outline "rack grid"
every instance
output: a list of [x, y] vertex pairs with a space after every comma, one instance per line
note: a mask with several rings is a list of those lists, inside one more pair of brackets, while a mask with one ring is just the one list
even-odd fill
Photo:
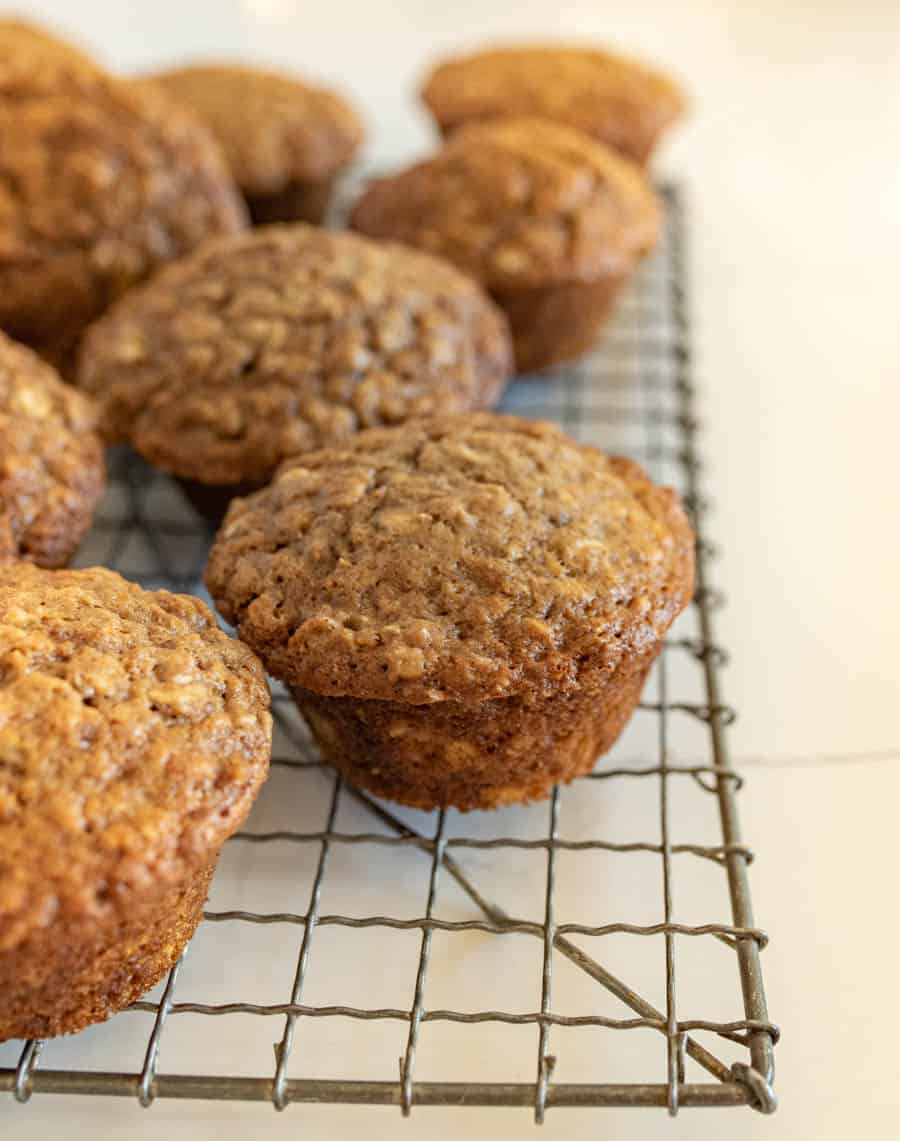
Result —
[[[229, 841], [228, 852], [268, 847], [288, 860], [299, 851], [315, 852], [302, 892], [290, 878], [289, 908], [209, 908], [198, 931], [217, 935], [219, 956], [229, 959], [229, 932], [246, 926], [298, 933], [289, 958], [293, 982], [281, 1002], [199, 1002], [178, 1000], [183, 958], [160, 987], [131, 1010], [151, 1016], [139, 1066], [121, 1071], [82, 1065], [41, 1066], [42, 1042], [21, 1043], [13, 1063], [0, 1070], [0, 1088], [24, 1104], [36, 1093], [101, 1094], [135, 1097], [146, 1107], [157, 1097], [262, 1100], [282, 1109], [290, 1103], [321, 1102], [399, 1106], [405, 1115], [415, 1106], [529, 1106], [537, 1122], [553, 1107], [663, 1106], [673, 1115], [689, 1106], [749, 1106], [766, 1113], [774, 1111], [773, 1054], [778, 1032], [767, 1016], [760, 957], [767, 938], [754, 922], [747, 872], [753, 853], [742, 841], [736, 803], [742, 779], [729, 765], [726, 731], [735, 711], [722, 700], [720, 674], [727, 655], [715, 639], [713, 612], [724, 600], [710, 582], [709, 566], [716, 553], [706, 537], [685, 289], [684, 205], [677, 186], [662, 186], [668, 222], [661, 250], [642, 270], [598, 350], [580, 363], [513, 384], [504, 403], [509, 411], [556, 420], [577, 437], [632, 455], [680, 490], [697, 529], [698, 582], [693, 606], [668, 639], [636, 717], [651, 722], [646, 744], [636, 762], [619, 764], [617, 750], [582, 781], [598, 788], [629, 781], [656, 790], [657, 841], [625, 841], [594, 834], [574, 839], [563, 834], [563, 790], [555, 789], [548, 803], [492, 813], [471, 834], [452, 826], [451, 812], [409, 813], [346, 786], [319, 758], [284, 689], [272, 686], [277, 744], [272, 768], [301, 783], [315, 776], [328, 792], [316, 800], [297, 791], [296, 827], [261, 830], [252, 826]], [[125, 451], [111, 462], [111, 490], [80, 563], [102, 562], [145, 584], [202, 593], [201, 576], [210, 537], [168, 482]], [[431, 1006], [428, 986], [436, 934], [473, 933], [496, 940], [520, 935], [540, 943], [540, 977], [522, 983], [533, 1005], [523, 1010]], [[328, 928], [349, 942], [365, 931], [409, 931], [420, 939], [406, 1006], [378, 1007], [307, 1001], [311, 962]], [[606, 915], [604, 923], [560, 920], [557, 888], [562, 857], [585, 861], [592, 852], [657, 858], [662, 920], [644, 924]], [[442, 1024], [471, 1027], [487, 1024], [535, 1028], [532, 1072], [513, 1081], [416, 1079], [424, 1026]], [[323, 908], [323, 895], [335, 854], [346, 848], [368, 859], [385, 848], [404, 861], [427, 860], [427, 893], [421, 915], [353, 914]], [[366, 1081], [340, 1071], [326, 1078], [290, 1076], [298, 1033], [325, 1019], [406, 1026], [397, 1077]], [[573, 1027], [660, 1034], [665, 1042], [664, 1068], [658, 1081], [554, 1081], [560, 1054], [553, 1038]], [[253, 1015], [281, 1028], [273, 1062], [263, 1054], [247, 1062], [251, 1073], [220, 1073], [193, 1057], [183, 1073], [165, 1066], [165, 1045], [188, 1014], [218, 1018], [226, 1038], [229, 1015]], [[742, 1017], [729, 1020], [684, 1016], [678, 997], [677, 950], [681, 940], [712, 942], [736, 958]], [[543, 913], [537, 920], [511, 914], [478, 883], [483, 871], [529, 852], [543, 859]], [[680, 922], [675, 897], [676, 864], [684, 857], [717, 867], [726, 880], [731, 922]], [[602, 961], [610, 937], [662, 941], [664, 952], [664, 1001], [652, 1004]], [[562, 960], [623, 1006], [630, 1017], [554, 1010], [554, 971]], [[685, 782], [716, 805], [715, 843], [674, 843], [674, 782]], [[700, 733], [700, 756], [683, 763], [672, 744], [674, 724], [687, 718]], [[437, 906], [449, 882], [462, 892], [467, 918], [443, 919]], [[369, 827], [348, 830], [337, 823], [347, 803], [367, 815]], [[694, 687], [687, 700], [677, 696], [673, 676], [690, 663]], [[527, 834], [506, 834], [512, 811]], [[93, 1036], [133, 1018], [132, 1012], [123, 1012]], [[729, 1064], [720, 1057], [724, 1048], [739, 1056]], [[686, 1080], [690, 1064], [701, 1080]], [[341, 885], [352, 892], [352, 874]], [[466, 865], [478, 857], [480, 872]]]

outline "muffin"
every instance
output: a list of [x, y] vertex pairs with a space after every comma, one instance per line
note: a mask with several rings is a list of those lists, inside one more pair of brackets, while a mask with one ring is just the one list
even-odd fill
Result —
[[5, 55], [11, 51], [30, 50], [52, 55], [89, 68], [96, 68], [97, 64], [91, 57], [77, 47], [40, 26], [16, 18], [0, 19], [0, 55]]
[[372, 432], [286, 463], [268, 488], [233, 504], [211, 552], [206, 582], [219, 610], [276, 676], [289, 685], [324, 754], [352, 783], [381, 796], [423, 809], [449, 805], [465, 810], [546, 797], [554, 784], [587, 772], [616, 739], [634, 709], [667, 629], [692, 596], [693, 546], [689, 525], [673, 491], [656, 487], [636, 464], [575, 443], [552, 425], [484, 413], [440, 418]]
[[82, 329], [124, 291], [163, 262], [182, 255], [208, 236], [236, 230], [245, 224], [244, 207], [211, 134], [159, 95], [135, 91], [127, 84], [53, 54], [29, 49], [0, 52], [0, 327], [66, 368]]
[[222, 842], [242, 823], [267, 772], [271, 733], [267, 688], [260, 664], [246, 647], [222, 633], [206, 606], [196, 598], [143, 590], [108, 570], [51, 571], [21, 564], [0, 569], [0, 922], [0, 1039], [56, 1036], [101, 1021], [153, 986], [172, 966], [197, 925]]
[[80, 384], [99, 398], [104, 433], [111, 440], [126, 440], [150, 462], [180, 478], [196, 506], [211, 519], [219, 521], [229, 498], [265, 484], [285, 457], [337, 442], [364, 427], [403, 422], [412, 417], [492, 406], [512, 367], [506, 322], [480, 288], [450, 266], [415, 251], [298, 224], [263, 229], [211, 243], [123, 299], [84, 339], [78, 375]]
[[603, 50], [561, 45], [503, 47], [445, 61], [432, 70], [420, 94], [445, 135], [464, 124], [500, 117], [538, 115], [576, 128], [640, 164], [646, 163], [660, 136], [684, 111], [686, 101], [678, 85], [669, 76], [626, 57]]
[[350, 161], [363, 139], [362, 123], [353, 108], [343, 98], [330, 91], [311, 86], [294, 77], [270, 71], [232, 65], [196, 65], [152, 75], [145, 81], [161, 87], [167, 95], [195, 113], [214, 133], [222, 147], [233, 176], [245, 198], [252, 220], [256, 223], [303, 221], [318, 223], [323, 219], [336, 175]]
[[50, 568], [66, 564], [89, 527], [104, 485], [103, 447], [94, 431], [97, 421], [96, 406], [88, 397], [63, 383], [51, 367], [30, 351], [0, 333], [0, 563], [24, 558]]
[[445, 257], [481, 283], [506, 312], [512, 332], [519, 371], [537, 370], [575, 357], [592, 347], [620, 289], [642, 257], [655, 246], [661, 214], [654, 193], [637, 167], [575, 130], [541, 119], [511, 118], [462, 128], [433, 158], [371, 183], [353, 209], [351, 225], [367, 235], [395, 239]]

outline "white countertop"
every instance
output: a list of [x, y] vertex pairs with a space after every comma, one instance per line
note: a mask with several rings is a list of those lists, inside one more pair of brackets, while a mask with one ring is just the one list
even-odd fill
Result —
[[[729, 738], [749, 781], [740, 801], [745, 835], [759, 853], [750, 873], [758, 920], [773, 937], [764, 959], [770, 1011], [785, 1033], [777, 1054], [780, 1112], [770, 1120], [747, 1111], [686, 1111], [674, 1122], [653, 1111], [553, 1111], [541, 1137], [834, 1139], [894, 1137], [900, 1105], [892, 1022], [900, 1014], [895, 829], [900, 790], [900, 683], [892, 649], [900, 643], [898, 485], [895, 463], [900, 401], [896, 268], [900, 261], [900, 58], [900, 7], [876, 0], [786, 7], [771, 0], [671, 4], [639, 0], [617, 6], [546, 0], [371, 3], [261, 0], [126, 5], [113, 0], [46, 0], [17, 6], [80, 34], [124, 69], [202, 53], [263, 58], [293, 65], [353, 91], [371, 123], [373, 157], [390, 160], [424, 148], [427, 131], [411, 100], [411, 85], [429, 58], [449, 47], [496, 37], [559, 34], [603, 39], [668, 63], [686, 82], [695, 100], [693, 120], [667, 148], [661, 167], [682, 177], [689, 193], [698, 381], [702, 384], [708, 483], [717, 507], [709, 528], [725, 552], [715, 574], [730, 596], [718, 628], [733, 657], [725, 693], [742, 715]], [[527, 1111], [418, 1109], [407, 1123], [393, 1110], [296, 1105], [280, 1116], [260, 1105], [159, 1102], [147, 1112], [128, 1102], [46, 1096], [24, 1108], [0, 1101], [3, 1137], [126, 1135], [130, 1138], [256, 1135], [359, 1138], [399, 1131], [410, 1137], [518, 1137], [531, 1128]]]

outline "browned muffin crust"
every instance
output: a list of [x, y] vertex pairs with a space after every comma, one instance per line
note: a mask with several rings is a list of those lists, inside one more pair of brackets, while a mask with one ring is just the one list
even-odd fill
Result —
[[192, 111], [211, 129], [219, 141], [238, 186], [248, 196], [275, 194], [293, 183], [326, 180], [350, 160], [364, 138], [360, 117], [345, 99], [331, 91], [309, 85], [294, 77], [266, 70], [228, 64], [210, 64], [185, 67], [151, 75], [144, 82], [160, 87], [174, 100]]
[[638, 703], [648, 670], [659, 653], [658, 644], [623, 658], [618, 668], [606, 678], [582, 676], [579, 686], [544, 694], [530, 692], [479, 702], [444, 701], [426, 705], [345, 697], [324, 697], [297, 686], [291, 687], [297, 705], [309, 723], [323, 755], [351, 783], [382, 797], [425, 810], [451, 805], [463, 811], [494, 808], [502, 804], [526, 802], [547, 797], [554, 784], [567, 783], [592, 769], [598, 757], [612, 747]]
[[98, 66], [92, 58], [78, 47], [45, 28], [21, 19], [9, 18], [0, 20], [0, 54], [6, 54], [12, 51], [31, 50], [50, 54], [89, 68], [94, 68]]
[[690, 598], [693, 580], [692, 537], [674, 493], [654, 486], [636, 465], [576, 444], [550, 425], [482, 414], [443, 418], [363, 433], [343, 448], [331, 448], [286, 464], [268, 489], [233, 504], [211, 553], [206, 581], [221, 610], [277, 676], [287, 681], [327, 760], [355, 784], [420, 809], [450, 804], [464, 810], [547, 796], [554, 783], [585, 773], [612, 744], [632, 712], [668, 626]]
[[690, 596], [693, 568], [690, 530], [673, 492], [655, 487], [637, 466], [573, 442], [552, 425], [485, 413], [411, 423], [402, 430], [370, 430], [345, 444], [287, 462], [267, 489], [233, 504], [210, 555], [206, 582], [219, 608], [275, 676], [323, 695], [422, 703], [484, 700], [575, 685], [586, 662], [611, 673], [628, 650], [654, 645]]
[[101, 402], [104, 430], [110, 439], [126, 439], [151, 462], [184, 478], [214, 485], [266, 481], [283, 458], [346, 438], [362, 427], [402, 422], [412, 417], [492, 405], [510, 373], [511, 355], [505, 320], [476, 285], [450, 266], [406, 248], [300, 225], [268, 228], [213, 243], [157, 275], [152, 282], [130, 294], [88, 332], [82, 347], [78, 381]]
[[105, 1019], [133, 1003], [160, 981], [173, 966], [201, 920], [214, 864], [195, 869], [180, 882], [162, 884], [158, 891], [141, 894], [127, 909], [87, 923], [81, 916], [59, 916], [49, 928], [35, 928], [23, 937], [11, 954], [0, 951], [0, 979], [4, 987], [0, 1002], [0, 1042], [10, 1038], [46, 1038], [77, 1031]]
[[59, 57], [28, 50], [0, 53], [0, 326], [23, 341], [61, 358], [86, 324], [104, 310], [113, 299], [165, 261], [180, 256], [211, 235], [237, 230], [245, 223], [244, 210], [215, 141], [204, 128], [160, 95], [137, 91], [129, 85]]
[[267, 771], [271, 726], [265, 677], [252, 652], [220, 631], [206, 605], [192, 597], [145, 591], [108, 570], [50, 571], [20, 564], [0, 569], [0, 915], [0, 1039], [67, 1032], [103, 1018], [153, 984], [173, 962], [198, 919], [208, 880], [221, 844], [243, 821]]
[[62, 383], [52, 368], [24, 347], [0, 333], [0, 563], [10, 559], [26, 559], [51, 567], [66, 564], [89, 527], [104, 485], [103, 449], [95, 431], [98, 411], [90, 398]]
[[475, 125], [458, 132], [435, 156], [401, 172], [371, 182], [352, 212], [351, 225], [366, 234], [398, 240], [444, 256], [497, 294], [572, 281], [590, 281], [628, 269], [655, 244], [661, 219], [655, 196], [638, 168], [570, 128], [540, 119], [516, 118]]
[[665, 74], [627, 57], [602, 50], [562, 45], [503, 47], [445, 61], [432, 70], [421, 91], [422, 97], [445, 134], [468, 122], [507, 116], [538, 115], [575, 127], [642, 164], [647, 160], [660, 135], [682, 114], [686, 102], [678, 85]]

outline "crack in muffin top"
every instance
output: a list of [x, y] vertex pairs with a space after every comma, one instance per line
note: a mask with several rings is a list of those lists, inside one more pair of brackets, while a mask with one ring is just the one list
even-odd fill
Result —
[[511, 348], [505, 319], [476, 284], [445, 263], [409, 249], [303, 225], [269, 227], [209, 244], [128, 295], [88, 332], [82, 346], [78, 382], [100, 400], [104, 432], [112, 439], [126, 439], [151, 462], [182, 477], [212, 484], [266, 481], [284, 458], [343, 439], [361, 428], [405, 421], [412, 417], [492, 406], [511, 371]]
[[294, 77], [260, 69], [225, 64], [194, 65], [151, 75], [137, 82], [161, 88], [171, 98], [192, 111], [213, 131], [224, 151], [231, 173], [244, 193], [262, 195], [279, 192], [294, 181], [327, 179], [348, 162], [364, 138], [361, 120], [347, 101], [333, 92], [307, 84]]
[[538, 118], [512, 118], [471, 125], [457, 132], [435, 156], [397, 174], [372, 181], [355, 206], [350, 219], [354, 228], [372, 236], [396, 239], [447, 258], [497, 294], [569, 281], [589, 281], [627, 270], [656, 244], [661, 214], [654, 194], [639, 168], [575, 130]]
[[95, 431], [98, 413], [92, 399], [62, 383], [52, 368], [33, 353], [0, 333], [0, 561], [23, 558], [51, 567], [65, 563], [89, 527], [95, 506], [104, 487], [103, 449]]
[[0, 569], [0, 950], [6, 949], [61, 912], [85, 917], [128, 906], [129, 895], [160, 881], [175, 881], [193, 867], [206, 865], [246, 815], [267, 770], [271, 733], [268, 691], [261, 666], [249, 649], [221, 631], [207, 607], [196, 598], [144, 590], [108, 570], [48, 571], [22, 564]]
[[326, 696], [387, 699], [416, 704], [446, 700], [475, 701], [572, 685], [593, 672], [612, 673], [624, 653], [651, 647], [686, 604], [693, 588], [692, 534], [674, 491], [654, 486], [638, 466], [572, 441], [552, 425], [485, 413], [443, 418], [362, 433], [345, 446], [322, 450], [284, 465], [269, 488], [233, 503], [211, 552], [206, 581], [219, 609], [278, 678]]
[[32, 343], [60, 341], [65, 333], [77, 332], [128, 287], [164, 261], [179, 256], [210, 235], [237, 230], [245, 224], [245, 210], [216, 143], [205, 128], [158, 93], [141, 92], [97, 70], [38, 49], [5, 51], [0, 58], [0, 327]]
[[684, 112], [685, 100], [680, 88], [665, 74], [631, 58], [602, 50], [562, 45], [500, 47], [443, 62], [432, 71], [421, 90], [422, 99], [447, 133], [466, 123], [503, 116], [538, 115], [576, 127], [640, 163], [646, 161], [659, 134]]

